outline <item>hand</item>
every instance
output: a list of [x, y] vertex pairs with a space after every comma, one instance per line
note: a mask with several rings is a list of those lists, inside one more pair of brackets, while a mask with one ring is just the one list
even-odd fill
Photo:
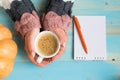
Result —
[[[51, 30], [49, 31], [51, 31], [57, 35], [60, 41], [60, 49], [58, 53], [56, 53], [58, 54], [54, 56], [54, 57], [46, 59], [44, 59], [42, 63], [39, 64], [42, 64], [42, 66], [46, 66], [45, 65], [50, 63], [50, 62], [55, 60], [59, 58], [64, 52], [66, 48], [66, 44], [68, 39], [67, 36], [66, 32], [62, 29], [60, 28], [55, 28]], [[64, 37], [63, 38], [63, 36], [64, 36]]]
[[40, 31], [40, 27], [41, 27], [39, 20], [39, 18], [36, 13], [37, 12], [32, 11], [34, 12], [32, 14], [28, 13], [23, 14], [20, 21], [16, 21], [15, 23], [15, 27], [16, 31], [18, 31], [22, 36], [23, 38], [24, 36], [25, 42], [25, 49], [30, 60], [32, 62], [38, 66], [44, 67], [45, 65], [46, 63], [47, 65], [48, 59], [47, 61], [45, 60], [41, 63], [39, 64], [36, 62], [35, 57], [36, 53], [34, 48], [34, 44], [35, 38]]
[[32, 62], [36, 65], [41, 67], [45, 67], [45, 65], [49, 63], [49, 60], [44, 60], [40, 63], [37, 63], [35, 58], [36, 52], [34, 46], [35, 39], [37, 35], [38, 34], [40, 29], [39, 28], [35, 28], [33, 29], [29, 32], [26, 34], [25, 39], [25, 49], [30, 60]]
[[43, 29], [46, 30], [51, 31], [57, 35], [60, 41], [60, 49], [58, 53], [56, 54], [58, 55], [53, 56], [55, 57], [50, 58], [50, 62], [55, 60], [59, 58], [64, 52], [66, 48], [66, 46], [68, 39], [67, 31], [72, 19], [67, 15], [64, 15], [60, 16], [54, 12], [52, 11], [49, 12], [45, 15], [44, 13], [43, 16], [42, 20], [43, 24]]
[[[45, 67], [45, 65], [50, 63], [50, 62], [55, 60], [61, 56], [64, 52], [66, 47], [67, 37], [67, 35], [62, 29], [58, 28], [51, 30], [53, 32], [57, 35], [60, 40], [61, 46], [59, 51], [57, 55], [53, 57], [48, 59], [44, 59], [41, 63], [37, 63], [35, 57], [36, 54], [34, 46], [34, 42], [35, 38], [39, 32], [39, 29], [35, 28], [34, 29], [26, 34], [25, 39], [25, 49], [27, 53], [29, 58], [31, 61], [32, 62], [36, 65], [41, 67]], [[63, 37], [64, 35], [64, 39]], [[59, 34], [60, 33], [62, 34]]]
[[43, 29], [46, 30], [54, 32], [58, 37], [60, 40], [60, 45], [61, 43], [60, 49], [57, 55], [51, 58], [51, 61], [53, 61], [60, 57], [64, 52], [65, 51], [68, 38], [67, 32], [68, 28], [70, 25], [72, 19], [67, 15], [64, 15], [60, 16], [55, 13], [56, 12], [51, 11], [49, 12], [45, 15], [43, 15], [43, 20], [42, 18], [43, 22]]
[[[66, 46], [68, 39], [67, 34], [63, 29], [59, 28], [55, 28], [50, 30], [57, 35], [60, 40], [60, 49], [57, 55], [51, 58], [52, 62], [53, 61], [59, 58], [64, 52], [66, 48]], [[63, 36], [64, 36], [64, 37], [63, 38]]]

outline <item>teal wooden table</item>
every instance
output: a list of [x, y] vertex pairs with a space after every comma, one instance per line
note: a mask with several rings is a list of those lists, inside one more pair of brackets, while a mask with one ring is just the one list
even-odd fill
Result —
[[[107, 61], [74, 61], [73, 58], [73, 26], [71, 25], [68, 32], [69, 38], [68, 45], [67, 43], [67, 48], [64, 54], [56, 61], [45, 67], [47, 68], [41, 68], [36, 66], [30, 62], [25, 52], [24, 48], [24, 44], [22, 40], [16, 35], [13, 29], [13, 22], [10, 18], [5, 12], [4, 9], [0, 8], [0, 23], [4, 24], [6, 26], [12, 31], [14, 38], [14, 39], [18, 45], [19, 48], [17, 56], [15, 60], [15, 64], [12, 73], [6, 78], [2, 80], [120, 80], [120, 36], [120, 0], [75, 0], [75, 2], [72, 11], [73, 11], [72, 15], [78, 15], [83, 16], [81, 15], [88, 16], [100, 16], [106, 16], [107, 26], [106, 25], [107, 30], [106, 31], [107, 37], [106, 42], [107, 40], [107, 57], [108, 57]], [[45, 4], [47, 0], [32, 0], [35, 5], [35, 6], [39, 13], [40, 14], [44, 12]]]

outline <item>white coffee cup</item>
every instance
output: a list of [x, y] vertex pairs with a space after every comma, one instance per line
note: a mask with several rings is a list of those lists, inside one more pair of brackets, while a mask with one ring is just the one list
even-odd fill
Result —
[[[40, 63], [42, 62], [44, 58], [50, 58], [56, 55], [59, 51], [60, 47], [60, 43], [59, 39], [56, 34], [50, 31], [43, 31], [39, 33], [35, 39], [35, 49], [36, 53], [40, 56], [37, 58], [37, 62]], [[38, 42], [41, 38], [41, 37], [45, 35], [45, 34], [49, 34], [53, 36], [54, 36], [55, 40], [56, 38], [57, 43], [57, 47], [54, 53], [48, 56], [49, 55], [44, 55], [44, 53], [43, 53], [38, 50]]]

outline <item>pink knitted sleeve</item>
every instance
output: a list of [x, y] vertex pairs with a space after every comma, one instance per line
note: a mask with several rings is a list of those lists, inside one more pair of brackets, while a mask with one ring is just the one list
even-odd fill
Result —
[[66, 15], [59, 16], [59, 15], [52, 11], [48, 12], [45, 16], [43, 20], [43, 26], [44, 30], [50, 30], [54, 28], [60, 28], [64, 30], [64, 31], [68, 31], [67, 30], [71, 22], [71, 18], [66, 14]]
[[33, 14], [28, 13], [24, 13], [21, 18], [19, 23], [19, 21], [16, 21], [15, 24], [15, 30], [21, 34], [23, 38], [25, 35], [25, 34], [34, 28], [41, 28], [41, 27], [40, 23], [39, 18], [35, 12], [33, 12]]

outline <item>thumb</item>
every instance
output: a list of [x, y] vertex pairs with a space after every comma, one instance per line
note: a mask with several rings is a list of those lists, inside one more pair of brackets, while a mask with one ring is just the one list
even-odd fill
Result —
[[52, 56], [52, 61], [56, 60], [57, 59], [64, 53], [65, 49], [65, 47], [63, 46], [61, 46], [59, 52], [57, 54], [57, 56], [56, 54], [53, 58]]

